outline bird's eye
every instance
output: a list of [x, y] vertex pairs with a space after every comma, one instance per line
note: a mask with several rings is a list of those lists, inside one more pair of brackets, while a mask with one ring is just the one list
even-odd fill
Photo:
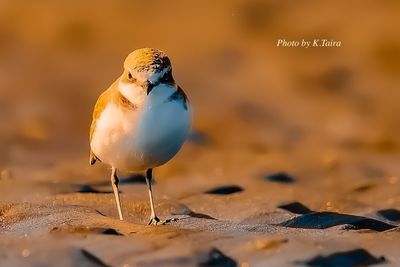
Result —
[[128, 73], [128, 78], [131, 79], [132, 79], [132, 75], [129, 71]]

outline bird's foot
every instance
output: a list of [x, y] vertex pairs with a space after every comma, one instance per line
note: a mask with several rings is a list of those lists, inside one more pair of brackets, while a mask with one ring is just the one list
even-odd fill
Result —
[[148, 225], [165, 225], [178, 220], [178, 218], [170, 218], [166, 220], [161, 220], [156, 216], [152, 217], [151, 217], [148, 223]]
[[149, 225], [159, 225], [161, 223], [160, 219], [156, 216], [152, 216], [149, 221], [148, 224]]

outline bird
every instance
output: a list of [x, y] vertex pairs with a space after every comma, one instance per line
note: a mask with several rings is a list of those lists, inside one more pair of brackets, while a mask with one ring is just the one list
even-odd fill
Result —
[[90, 132], [90, 154], [89, 159], [90, 165], [100, 162], [111, 166], [111, 182], [116, 202], [119, 218], [123, 221], [123, 213], [118, 189], [119, 179], [116, 171], [122, 171], [130, 173], [144, 171], [148, 190], [151, 214], [148, 225], [164, 224], [168, 221], [161, 221], [156, 215], [152, 189], [153, 169], [166, 163], [178, 153], [190, 132], [192, 121], [191, 107], [187, 96], [181, 87], [173, 79], [171, 62], [167, 54], [156, 48], [142, 48], [133, 51], [126, 58], [123, 65], [123, 73], [111, 86], [100, 95], [94, 107]]

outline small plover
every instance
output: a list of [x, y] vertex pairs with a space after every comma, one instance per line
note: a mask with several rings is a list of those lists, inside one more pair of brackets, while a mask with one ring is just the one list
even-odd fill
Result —
[[151, 213], [149, 224], [158, 224], [162, 223], [155, 213], [151, 184], [153, 173], [153, 168], [164, 164], [174, 157], [183, 144], [189, 132], [191, 125], [191, 112], [187, 96], [173, 79], [171, 62], [166, 54], [158, 49], [149, 48], [137, 49], [129, 54], [124, 63], [124, 69], [122, 75], [104, 92], [99, 97], [94, 108], [93, 119], [90, 129], [90, 164], [100, 161], [111, 166], [111, 181], [117, 205], [120, 220], [124, 220], [121, 205], [121, 201], [119, 196], [117, 170], [129, 172], [144, 171], [149, 193]]

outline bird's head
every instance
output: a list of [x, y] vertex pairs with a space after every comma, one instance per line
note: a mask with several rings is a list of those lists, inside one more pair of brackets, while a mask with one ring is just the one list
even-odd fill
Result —
[[128, 95], [148, 95], [154, 87], [161, 83], [164, 83], [172, 85], [174, 84], [174, 80], [172, 76], [172, 70], [171, 63], [167, 55], [160, 50], [152, 48], [142, 48], [134, 51], [128, 55], [124, 63], [124, 71], [120, 79], [120, 88], [123, 94], [130, 98]]

